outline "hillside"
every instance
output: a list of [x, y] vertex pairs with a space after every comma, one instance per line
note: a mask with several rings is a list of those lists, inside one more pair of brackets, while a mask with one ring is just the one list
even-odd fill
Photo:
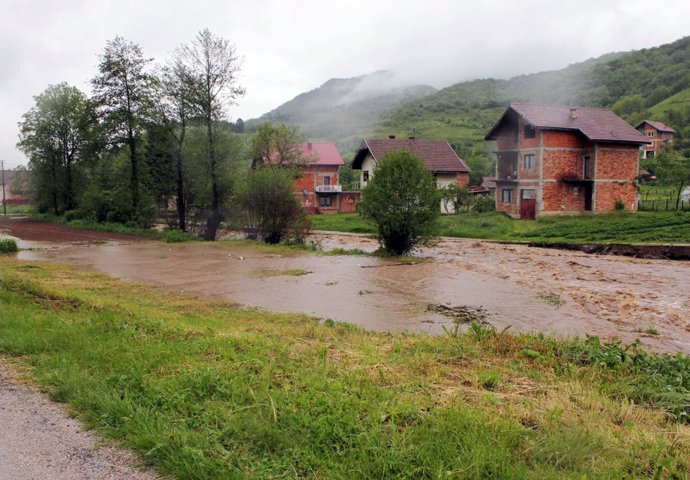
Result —
[[481, 176], [491, 174], [493, 169], [484, 136], [510, 102], [528, 102], [610, 108], [632, 125], [646, 118], [660, 120], [674, 127], [681, 135], [675, 145], [690, 156], [690, 36], [658, 47], [623, 53], [611, 53], [557, 70], [517, 76], [507, 80], [481, 79], [459, 83], [438, 91], [426, 86], [402, 87], [391, 72], [381, 72], [351, 79], [333, 79], [316, 89], [302, 94], [265, 115], [261, 119], [298, 125], [312, 138], [335, 141], [348, 159], [363, 136], [408, 135], [449, 141], [473, 170], [472, 180], [477, 183]]
[[367, 128], [384, 114], [409, 102], [418, 100], [436, 91], [433, 87], [422, 85], [411, 85], [403, 83], [391, 72], [381, 71], [366, 75], [345, 79], [332, 79], [315, 89], [301, 94], [258, 119], [249, 121], [248, 127], [265, 120], [277, 123], [285, 123], [298, 126], [313, 139], [325, 139], [333, 141], [352, 136], [360, 136], [367, 132]]
[[487, 163], [487, 148], [483, 138], [508, 104], [516, 101], [610, 108], [627, 121], [634, 124], [646, 118], [664, 121], [679, 131], [681, 138], [677, 146], [690, 151], [690, 36], [659, 47], [624, 53], [614, 53], [568, 66], [564, 69], [514, 77], [508, 80], [487, 79], [458, 83], [382, 116], [371, 129], [374, 134], [414, 135], [448, 140], [458, 152], [475, 170], [474, 180], [478, 180], [479, 173], [489, 172], [492, 168]]

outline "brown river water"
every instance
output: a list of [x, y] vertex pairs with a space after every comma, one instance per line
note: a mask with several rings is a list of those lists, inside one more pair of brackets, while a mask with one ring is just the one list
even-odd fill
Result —
[[[424, 263], [413, 264], [367, 256], [332, 256], [307, 253], [279, 254], [226, 242], [216, 243], [166, 244], [152, 241], [60, 244], [23, 243], [33, 249], [20, 252], [19, 258], [64, 263], [88, 270], [105, 273], [129, 282], [141, 282], [207, 298], [220, 299], [274, 311], [299, 312], [354, 324], [377, 331], [442, 333], [456, 324], [452, 313], [470, 316], [501, 329], [510, 326], [513, 331], [542, 332], [559, 336], [597, 335], [607, 339], [616, 337], [628, 343], [636, 338], [655, 350], [690, 353], [690, 262], [589, 255], [579, 252], [563, 251], [461, 239], [444, 239], [435, 246], [422, 249], [417, 255], [427, 258]], [[312, 238], [325, 249], [338, 247], [374, 250], [377, 243], [364, 236], [318, 232]]]

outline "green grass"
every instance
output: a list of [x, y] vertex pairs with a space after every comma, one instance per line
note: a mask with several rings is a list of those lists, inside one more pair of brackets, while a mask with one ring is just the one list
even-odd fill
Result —
[[[30, 215], [33, 211], [33, 206], [29, 205], [6, 205], [5, 208], [7, 215]], [[4, 211], [2, 207], [0, 207], [0, 214], [4, 214]]]
[[455, 330], [443, 336], [368, 333], [354, 327], [294, 314], [276, 314], [183, 297], [60, 266], [28, 263], [7, 258], [0, 260], [0, 353], [19, 365], [30, 365], [33, 379], [90, 426], [140, 453], [145, 462], [177, 478], [469, 478], [688, 478], [690, 450], [690, 361], [687, 357], [650, 354], [615, 343], [602, 344], [595, 337], [582, 341], [564, 341], [542, 336], [514, 335], [473, 325], [466, 334]]
[[[610, 213], [576, 216], [548, 217], [537, 221], [527, 220], [516, 220], [499, 213], [462, 213], [458, 215], [442, 216], [439, 220], [439, 235], [443, 236], [499, 240], [500, 241], [562, 243], [611, 243], [686, 244], [690, 243], [690, 212], [614, 212]], [[311, 217], [315, 230], [375, 233], [374, 227], [354, 214], [317, 215]]]
[[14, 253], [18, 251], [18, 247], [15, 240], [13, 239], [1, 239], [0, 237], [0, 254], [7, 253]]

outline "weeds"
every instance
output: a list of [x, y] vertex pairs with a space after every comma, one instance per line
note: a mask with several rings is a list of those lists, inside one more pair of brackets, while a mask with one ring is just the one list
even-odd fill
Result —
[[536, 297], [543, 300], [548, 304], [555, 307], [555, 308], [559, 308], [565, 304], [565, 300], [557, 294], [552, 292], [537, 292]]
[[18, 251], [18, 247], [15, 240], [11, 239], [0, 239], [0, 254], [9, 253], [14, 253]]

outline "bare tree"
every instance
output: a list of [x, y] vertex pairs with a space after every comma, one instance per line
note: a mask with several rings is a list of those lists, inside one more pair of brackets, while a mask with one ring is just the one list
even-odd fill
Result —
[[237, 76], [241, 67], [241, 59], [237, 56], [235, 46], [204, 28], [190, 44], [181, 46], [176, 53], [177, 61], [187, 77], [186, 97], [194, 115], [202, 119], [206, 126], [207, 138], [208, 162], [211, 184], [211, 212], [208, 218], [204, 238], [208, 240], [215, 240], [218, 228], [223, 216], [222, 200], [219, 188], [219, 171], [215, 124], [219, 120], [223, 118], [227, 107], [234, 104], [236, 98], [244, 94], [245, 90], [239, 85]]
[[150, 59], [145, 59], [139, 46], [118, 36], [113, 40], [107, 42], [99, 64], [99, 74], [92, 79], [94, 98], [104, 117], [106, 128], [113, 144], [126, 144], [129, 150], [130, 164], [130, 179], [132, 218], [138, 219], [140, 206], [139, 185], [138, 145], [145, 125], [150, 116], [152, 106], [151, 95], [151, 87], [153, 79], [145, 70]]

